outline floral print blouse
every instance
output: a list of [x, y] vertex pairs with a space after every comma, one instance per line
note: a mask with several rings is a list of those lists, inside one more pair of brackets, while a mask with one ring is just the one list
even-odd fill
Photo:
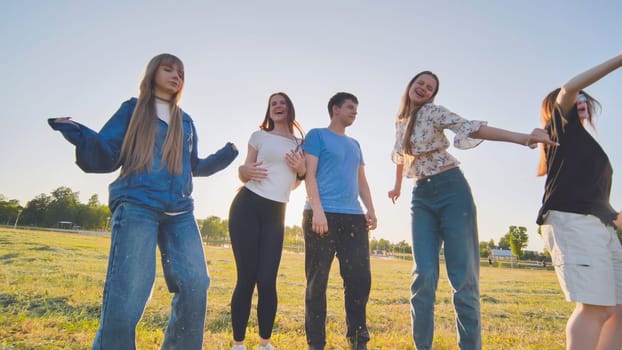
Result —
[[438, 173], [442, 167], [453, 165], [460, 165], [459, 161], [446, 151], [450, 144], [444, 133], [444, 129], [450, 129], [456, 134], [454, 138], [454, 146], [459, 149], [469, 149], [478, 145], [484, 140], [469, 138], [470, 134], [478, 130], [483, 125], [488, 125], [483, 121], [469, 121], [441, 106], [429, 103], [421, 107], [416, 115], [414, 130], [410, 139], [413, 155], [407, 154], [402, 147], [404, 135], [410, 118], [396, 119], [396, 141], [391, 155], [394, 163], [404, 165], [403, 177], [414, 178], [427, 177]]

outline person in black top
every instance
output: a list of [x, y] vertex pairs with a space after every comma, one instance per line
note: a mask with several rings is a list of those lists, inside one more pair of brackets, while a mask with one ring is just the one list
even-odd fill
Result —
[[554, 90], [543, 101], [541, 111], [543, 124], [551, 137], [559, 145], [543, 145], [538, 175], [546, 175], [543, 203], [538, 215], [537, 222], [540, 226], [546, 249], [550, 252], [558, 279], [567, 300], [576, 303], [576, 308], [567, 323], [566, 330], [567, 349], [620, 349], [622, 345], [622, 247], [614, 229], [622, 227], [622, 213], [613, 209], [609, 201], [613, 170], [605, 152], [584, 127], [587, 122], [593, 127], [593, 112], [601, 105], [583, 90], [608, 74], [622, 66], [622, 53], [572, 78], [561, 87]]

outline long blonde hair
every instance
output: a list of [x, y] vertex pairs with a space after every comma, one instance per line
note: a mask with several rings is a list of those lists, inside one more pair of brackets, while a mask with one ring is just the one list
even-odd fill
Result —
[[402, 149], [409, 155], [413, 155], [412, 146], [410, 140], [413, 133], [416, 120], [416, 114], [421, 106], [415, 106], [410, 99], [409, 92], [411, 87], [420, 76], [425, 75], [429, 75], [435, 79], [437, 84], [436, 89], [428, 102], [433, 102], [434, 98], [439, 90], [440, 83], [438, 77], [430, 71], [422, 71], [414, 76], [407, 85], [405, 92], [401, 100], [399, 113], [398, 114], [398, 119], [402, 120], [405, 118], [410, 118], [407, 125], [402, 142]]
[[183, 62], [176, 56], [165, 53], [156, 56], [148, 63], [140, 87], [140, 91], [137, 103], [129, 124], [122, 146], [119, 161], [123, 166], [121, 176], [150, 170], [153, 165], [153, 155], [157, 129], [157, 117], [155, 107], [155, 101], [156, 97], [154, 93], [156, 73], [161, 65], [177, 66], [181, 74], [181, 85], [179, 90], [170, 100], [170, 121], [162, 152], [162, 165], [166, 164], [169, 173], [177, 175], [181, 173], [182, 167], [183, 129], [181, 117], [181, 110], [178, 105], [184, 83], [184, 73]]
[[[541, 106], [541, 120], [543, 128], [547, 128], [552, 120], [554, 113], [557, 108], [560, 108], [556, 101], [561, 89], [562, 88], [557, 88], [548, 94], [544, 99]], [[599, 102], [594, 98], [592, 96], [581, 90], [580, 93], [586, 96], [586, 101], [588, 112], [588, 116], [587, 120], [591, 127], [596, 130], [593, 120], [593, 116], [601, 107]], [[537, 174], [539, 176], [543, 176], [547, 174], [547, 169], [545, 147], [550, 147], [543, 144], [540, 147], [540, 159]]]

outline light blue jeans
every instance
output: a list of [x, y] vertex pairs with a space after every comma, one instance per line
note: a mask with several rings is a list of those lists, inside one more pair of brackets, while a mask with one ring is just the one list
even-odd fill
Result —
[[479, 248], [475, 207], [470, 188], [460, 169], [454, 168], [419, 181], [413, 190], [412, 209], [412, 237], [414, 262], [413, 279], [411, 286], [411, 313], [414, 343], [418, 350], [431, 349], [434, 335], [434, 311], [439, 274], [439, 257], [440, 247], [444, 242], [444, 254], [449, 281], [452, 287], [454, 308], [456, 313], [456, 324], [460, 349], [481, 349], [481, 325], [479, 291]]
[[192, 212], [171, 216], [155, 210], [126, 203], [121, 203], [112, 215], [112, 236], [107, 274], [104, 290], [100, 322], [92, 349], [97, 350], [112, 350], [135, 349], [135, 334], [136, 326], [142, 316], [155, 281], [156, 263], [156, 244], [160, 250], [164, 275], [169, 291], [173, 294], [171, 310], [162, 349], [200, 350], [202, 346], [209, 281], [202, 242], [194, 216]]

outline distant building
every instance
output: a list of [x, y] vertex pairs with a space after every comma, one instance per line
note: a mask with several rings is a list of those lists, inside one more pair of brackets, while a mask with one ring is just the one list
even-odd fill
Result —
[[74, 224], [70, 221], [58, 221], [56, 225], [58, 227], [56, 228], [65, 229], [72, 229], [73, 225]]
[[491, 251], [490, 258], [495, 261], [506, 261], [514, 263], [514, 262], [518, 262], [518, 257], [513, 254], [510, 250], [500, 249], [492, 249]]

